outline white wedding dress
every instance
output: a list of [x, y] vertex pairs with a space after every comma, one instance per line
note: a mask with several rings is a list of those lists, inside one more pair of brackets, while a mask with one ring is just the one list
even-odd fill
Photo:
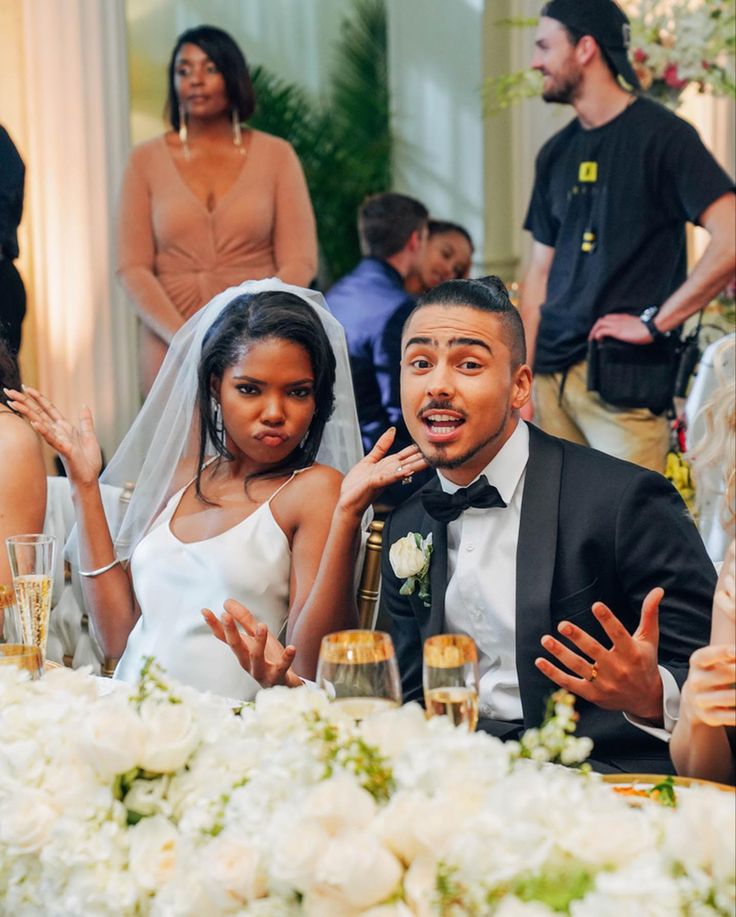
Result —
[[137, 545], [131, 557], [132, 579], [141, 614], [132, 631], [114, 677], [130, 682], [136, 681], [145, 657], [153, 656], [173, 678], [199, 689], [242, 700], [251, 700], [259, 688], [258, 683], [242, 669], [230, 648], [211, 633], [201, 614], [201, 609], [207, 607], [219, 616], [226, 598], [236, 598], [276, 636], [286, 621], [289, 605], [291, 554], [289, 541], [272, 514], [270, 503], [296, 474], [309, 469], [299, 469], [265, 502], [241, 522], [212, 538], [187, 543], [178, 539], [171, 530], [170, 521], [186, 487], [172, 496], [150, 530]]

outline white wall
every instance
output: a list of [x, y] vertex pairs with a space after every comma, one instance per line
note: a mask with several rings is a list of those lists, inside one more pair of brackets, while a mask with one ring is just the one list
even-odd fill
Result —
[[483, 122], [479, 89], [483, 76], [483, 0], [387, 0], [389, 31], [389, 70], [392, 110], [392, 125], [396, 140], [394, 163], [395, 189], [419, 198], [437, 218], [453, 220], [466, 226], [475, 240], [478, 257], [482, 259], [484, 232], [483, 176], [484, 170]]

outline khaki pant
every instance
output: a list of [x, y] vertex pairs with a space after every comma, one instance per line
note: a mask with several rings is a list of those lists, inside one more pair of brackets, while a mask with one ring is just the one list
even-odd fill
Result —
[[627, 409], [615, 407], [603, 401], [597, 393], [586, 391], [587, 363], [581, 362], [569, 368], [560, 400], [560, 389], [563, 373], [535, 375], [534, 383], [535, 422], [547, 433], [593, 448], [658, 472], [663, 473], [669, 444], [669, 422], [665, 416], [656, 416], [646, 408]]

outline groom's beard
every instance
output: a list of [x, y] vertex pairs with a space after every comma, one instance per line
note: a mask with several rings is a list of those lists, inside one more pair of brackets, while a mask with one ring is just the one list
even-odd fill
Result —
[[511, 414], [511, 407], [507, 406], [506, 413], [495, 431], [488, 435], [485, 439], [469, 448], [466, 452], [457, 457], [449, 458], [445, 457], [440, 453], [446, 448], [444, 444], [433, 444], [433, 448], [437, 450], [439, 454], [429, 455], [420, 446], [420, 451], [425, 459], [432, 468], [453, 470], [458, 468], [471, 460], [482, 450], [487, 446], [500, 438], [506, 430]]

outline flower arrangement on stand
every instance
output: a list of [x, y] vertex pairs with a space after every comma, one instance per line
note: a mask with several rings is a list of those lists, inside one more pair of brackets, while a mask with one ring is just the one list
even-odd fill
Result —
[[628, 0], [625, 6], [631, 21], [631, 54], [634, 68], [643, 90], [657, 100], [672, 107], [676, 107], [684, 90], [694, 84], [701, 93], [709, 91], [718, 96], [736, 97], [736, 87], [728, 66], [736, 48], [736, 12], [732, 0], [679, 0], [675, 3], [665, 0]]
[[[272, 688], [235, 712], [227, 701], [170, 682], [150, 663], [137, 686], [121, 686], [103, 697], [85, 671], [55, 670], [34, 683], [13, 669], [0, 670], [0, 914], [24, 917], [239, 915], [246, 917], [413, 917], [600, 915], [731, 914], [735, 903], [736, 821], [733, 805], [715, 788], [684, 792], [677, 808], [669, 810], [648, 802], [635, 810], [596, 776], [537, 762], [571, 755], [571, 707], [560, 695], [550, 710], [561, 722], [536, 736], [531, 748], [505, 746], [495, 738], [453, 727], [445, 717], [427, 719], [415, 703], [354, 723], [316, 690]], [[546, 754], [536, 751], [549, 738], [554, 746]]]
[[[643, 91], [660, 102], [674, 108], [678, 105], [683, 91], [694, 84], [699, 92], [709, 92], [717, 96], [736, 98], [736, 83], [733, 77], [733, 57], [736, 50], [736, 11], [733, 0], [623, 0], [622, 4], [631, 22], [630, 56]], [[541, 90], [541, 78], [530, 69], [488, 80], [483, 88], [486, 112], [491, 115], [506, 108], [521, 99], [538, 96]], [[529, 27], [537, 24], [534, 19], [509, 19], [500, 23], [514, 27]]]

